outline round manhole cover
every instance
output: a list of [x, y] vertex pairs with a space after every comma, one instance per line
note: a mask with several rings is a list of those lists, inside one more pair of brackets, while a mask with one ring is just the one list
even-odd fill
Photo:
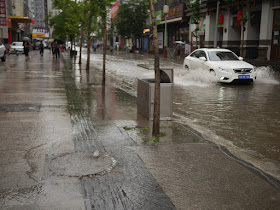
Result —
[[115, 163], [115, 160], [107, 155], [102, 155], [97, 157], [97, 156], [91, 153], [66, 153], [68, 154], [63, 154], [52, 158], [51, 157], [49, 170], [53, 172], [53, 175], [66, 176], [73, 176], [78, 177], [90, 175], [102, 174], [107, 171], [108, 172], [110, 171]]

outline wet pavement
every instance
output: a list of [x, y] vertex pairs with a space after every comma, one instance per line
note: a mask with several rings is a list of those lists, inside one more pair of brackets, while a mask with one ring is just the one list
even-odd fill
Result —
[[44, 57], [40, 57], [38, 51], [32, 51], [30, 60], [25, 60], [23, 55], [7, 57], [7, 63], [1, 63], [0, 70], [0, 136], [1, 152], [0, 193], [1, 209], [154, 209], [277, 209], [280, 204], [280, 186], [278, 181], [257, 168], [231, 154], [228, 150], [204, 137], [201, 133], [178, 120], [161, 122], [161, 136], [158, 140], [151, 137], [151, 122], [136, 114], [136, 95], [122, 88], [124, 84], [119, 85], [116, 77], [107, 74], [106, 86], [102, 88], [101, 81], [102, 70], [96, 65], [92, 65], [89, 73], [85, 71], [85, 65], [77, 66], [77, 60], [71, 59], [67, 53], [58, 60], [52, 58], [48, 51], [45, 51]]

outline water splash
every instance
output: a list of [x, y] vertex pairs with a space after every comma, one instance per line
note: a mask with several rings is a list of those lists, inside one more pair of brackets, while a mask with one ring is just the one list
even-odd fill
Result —
[[279, 79], [279, 75], [278, 77], [276, 73], [271, 67], [267, 66], [268, 67], [263, 66], [262, 67], [258, 67], [256, 68], [257, 72], [257, 78], [256, 83], [260, 83], [275, 84], [277, 85], [280, 84]]
[[186, 86], [190, 86], [207, 87], [216, 84], [216, 80], [214, 76], [210, 74], [210, 72], [204, 69], [200, 69], [193, 71], [188, 71], [184, 69], [183, 71], [182, 69], [178, 75], [175, 75], [175, 83], [179, 85]]

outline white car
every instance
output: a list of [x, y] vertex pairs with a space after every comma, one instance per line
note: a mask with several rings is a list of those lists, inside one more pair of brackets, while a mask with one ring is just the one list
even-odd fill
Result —
[[227, 49], [211, 48], [202, 48], [196, 50], [189, 55], [184, 59], [184, 67], [188, 70], [204, 69], [208, 71], [215, 76], [218, 82], [230, 83], [234, 81], [243, 81], [252, 82], [256, 80], [257, 75], [256, 70], [254, 66], [244, 61], [242, 57], [238, 57], [235, 53]]
[[3, 63], [4, 61], [5, 63], [6, 57], [6, 49], [5, 45], [0, 42], [0, 57]]
[[24, 49], [23, 42], [13, 42], [11, 45], [10, 52], [12, 52], [16, 50], [21, 53], [25, 52], [24, 51]]

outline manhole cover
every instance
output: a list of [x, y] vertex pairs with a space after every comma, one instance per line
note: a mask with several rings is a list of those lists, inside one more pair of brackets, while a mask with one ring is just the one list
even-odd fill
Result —
[[69, 154], [64, 154], [54, 157], [50, 158], [49, 171], [52, 172], [52, 175], [62, 176], [79, 177], [91, 175], [102, 175], [106, 173], [106, 172], [110, 172], [113, 167], [115, 166], [116, 162], [113, 158], [108, 156], [109, 155], [104, 155], [98, 156], [91, 153], [67, 153]]
[[0, 104], [0, 112], [39, 112], [40, 110], [40, 106], [42, 105], [38, 104]]

